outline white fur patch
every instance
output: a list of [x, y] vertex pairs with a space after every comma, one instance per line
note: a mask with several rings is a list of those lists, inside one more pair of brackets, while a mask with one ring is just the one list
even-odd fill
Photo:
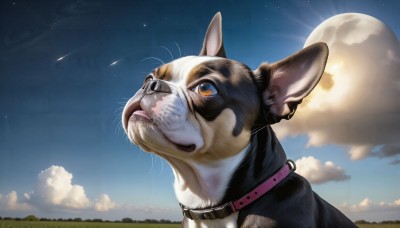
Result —
[[210, 220], [193, 220], [187, 219], [188, 228], [189, 227], [208, 228], [236, 228], [237, 226], [238, 211], [222, 219]]
[[224, 159], [202, 164], [190, 160], [186, 160], [183, 162], [179, 162], [173, 161], [171, 164], [174, 169], [175, 178], [174, 189], [179, 202], [189, 208], [197, 208], [214, 206], [219, 203], [222, 199], [232, 176], [236, 169], [244, 158], [246, 153], [247, 147], [245, 147], [242, 151], [231, 157]]
[[173, 79], [170, 81], [172, 82], [182, 86], [186, 88], [186, 86], [187, 80], [186, 82], [187, 77], [191, 71], [192, 70], [198, 65], [207, 61], [219, 59], [221, 59], [220, 57], [204, 56], [188, 56], [176, 60], [171, 63], [173, 67]]

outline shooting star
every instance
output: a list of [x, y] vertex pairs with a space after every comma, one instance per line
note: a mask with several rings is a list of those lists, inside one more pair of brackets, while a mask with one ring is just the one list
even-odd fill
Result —
[[113, 62], [108, 66], [111, 67], [117, 64], [121, 59], [119, 60], [117, 60]]
[[76, 52], [80, 51], [85, 48], [86, 48], [94, 43], [90, 43], [88, 44], [87, 44], [83, 46], [77, 48], [60, 57], [56, 59], [56, 62], [59, 62], [63, 60], [69, 56], [76, 53]]
[[61, 61], [72, 53], [71, 51], [70, 53], [69, 53], [58, 58], [56, 61], [57, 62]]

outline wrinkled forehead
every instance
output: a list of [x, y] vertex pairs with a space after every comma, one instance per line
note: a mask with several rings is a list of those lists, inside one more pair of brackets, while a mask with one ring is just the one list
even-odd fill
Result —
[[153, 76], [159, 79], [169, 81], [175, 84], [181, 85], [185, 85], [191, 80], [191, 76], [196, 69], [201, 70], [201, 67], [204, 63], [215, 60], [220, 60], [224, 59], [219, 57], [203, 56], [188, 56], [173, 61], [157, 68], [152, 72]]

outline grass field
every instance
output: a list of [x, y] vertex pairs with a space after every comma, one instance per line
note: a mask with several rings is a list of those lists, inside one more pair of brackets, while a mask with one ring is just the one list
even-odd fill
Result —
[[359, 224], [358, 227], [361, 228], [400, 228], [400, 224]]
[[109, 223], [103, 222], [99, 223], [93, 222], [67, 222], [45, 221], [0, 221], [0, 228], [177, 228], [182, 226], [179, 224], [150, 224], [128, 223]]
[[[0, 228], [177, 228], [182, 226], [179, 224], [150, 224], [128, 223], [109, 223], [103, 222], [99, 223], [93, 222], [67, 222], [45, 221], [0, 221]], [[400, 228], [400, 224], [363, 224], [357, 226], [360, 228]]]

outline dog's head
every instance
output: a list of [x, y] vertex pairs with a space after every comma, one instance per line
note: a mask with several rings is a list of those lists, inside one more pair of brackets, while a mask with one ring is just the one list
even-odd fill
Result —
[[308, 95], [318, 82], [324, 70], [328, 54], [328, 47], [322, 43], [314, 44], [283, 60], [273, 64], [262, 63], [255, 71], [250, 70], [246, 65], [226, 58], [222, 40], [221, 16], [218, 12], [212, 20], [206, 34], [200, 55], [180, 58], [157, 68], [146, 77], [143, 85], [127, 103], [124, 109], [122, 119], [124, 128], [130, 140], [146, 151], [155, 153], [165, 157], [173, 157], [183, 159], [191, 159], [207, 161], [230, 157], [240, 152], [249, 142], [252, 130], [257, 127], [278, 122], [282, 119], [289, 119], [294, 113], [298, 104]]

